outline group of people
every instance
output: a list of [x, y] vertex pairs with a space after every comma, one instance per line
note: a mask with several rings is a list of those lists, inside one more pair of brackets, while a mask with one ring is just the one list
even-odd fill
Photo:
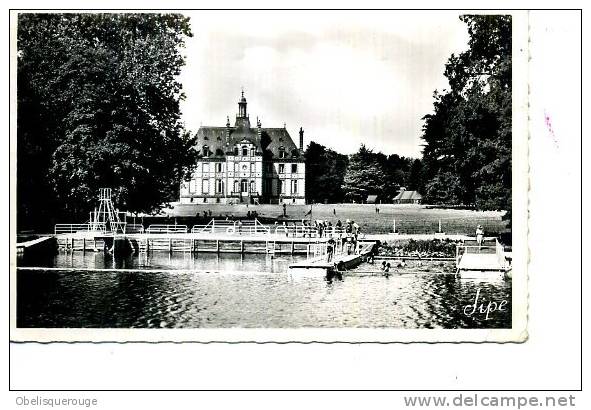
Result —
[[247, 216], [246, 214], [247, 219], [254, 219], [258, 217], [258, 212], [255, 210], [251, 211], [247, 211]]
[[[213, 214], [211, 210], [205, 210], [203, 213], [203, 217], [212, 217]], [[200, 216], [200, 212], [197, 212], [195, 215], [196, 218], [199, 218]]]

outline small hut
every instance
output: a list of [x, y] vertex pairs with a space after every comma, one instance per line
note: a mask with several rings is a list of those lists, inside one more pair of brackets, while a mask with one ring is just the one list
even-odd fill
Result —
[[396, 204], [420, 204], [422, 200], [422, 195], [417, 191], [406, 190], [404, 187], [401, 187], [400, 191], [393, 201]]
[[376, 204], [378, 196], [376, 195], [368, 195], [366, 201], [367, 204]]

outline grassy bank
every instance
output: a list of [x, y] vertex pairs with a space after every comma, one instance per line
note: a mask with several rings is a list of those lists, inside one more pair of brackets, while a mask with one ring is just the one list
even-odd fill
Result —
[[[451, 209], [429, 208], [420, 205], [366, 204], [330, 204], [294, 205], [288, 204], [286, 208], [286, 217], [291, 220], [312, 219], [328, 220], [335, 224], [339, 219], [343, 222], [348, 219], [355, 221], [364, 233], [386, 233], [393, 232], [395, 223], [397, 232], [404, 233], [432, 233], [438, 231], [441, 223], [441, 231], [451, 234], [473, 234], [478, 223], [483, 225], [487, 234], [496, 234], [502, 232], [505, 228], [505, 222], [501, 220], [503, 213], [496, 211], [479, 211], [460, 209]], [[198, 213], [201, 218], [206, 211], [211, 211], [214, 217], [226, 216], [243, 217], [249, 212], [256, 211], [259, 216], [266, 218], [281, 218], [283, 214], [283, 205], [248, 205], [244, 204], [236, 205], [214, 204], [177, 204], [171, 209], [166, 210], [166, 215], [173, 217], [195, 217]], [[312, 215], [306, 214], [312, 209]]]

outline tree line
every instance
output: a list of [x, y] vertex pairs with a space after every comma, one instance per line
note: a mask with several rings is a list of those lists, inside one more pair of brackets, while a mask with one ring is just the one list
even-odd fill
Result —
[[379, 201], [390, 202], [399, 192], [401, 187], [411, 190], [421, 190], [422, 166], [421, 160], [395, 154], [387, 155], [381, 152], [375, 152], [362, 144], [357, 152], [351, 155], [344, 155], [312, 141], [308, 146], [305, 152], [306, 162], [306, 197], [309, 202], [323, 203], [354, 202], [358, 203], [365, 202], [369, 195], [377, 195]]
[[506, 210], [510, 216], [511, 202], [511, 114], [512, 91], [511, 84], [511, 16], [487, 15], [468, 15], [459, 17], [467, 26], [469, 37], [468, 50], [458, 55], [451, 55], [443, 71], [449, 83], [449, 89], [434, 92], [433, 112], [425, 115], [421, 138], [423, 142], [422, 158], [415, 159], [375, 152], [362, 145], [356, 154], [345, 156], [313, 142], [306, 151], [307, 165], [307, 199], [316, 202], [364, 201], [372, 193], [384, 201], [391, 201], [402, 186], [410, 190], [418, 190], [423, 196], [423, 202], [431, 204], [465, 206], [483, 210]]
[[96, 204], [98, 187], [113, 187], [114, 200], [123, 209], [148, 212], [158, 209], [165, 203], [177, 199], [179, 183], [194, 160], [193, 143], [180, 120], [179, 102], [183, 96], [177, 77], [184, 62], [181, 52], [186, 38], [191, 35], [188, 18], [175, 14], [19, 14], [17, 32], [17, 205], [17, 222], [20, 229], [48, 227], [55, 221], [82, 221], [88, 218], [88, 212]]
[[467, 25], [469, 37], [468, 50], [458, 55], [451, 55], [445, 67], [445, 75], [449, 83], [449, 89], [434, 93], [434, 111], [425, 116], [422, 137], [424, 144], [423, 156], [424, 180], [423, 192], [425, 201], [438, 204], [472, 205], [479, 209], [497, 209], [510, 211], [511, 201], [512, 86], [511, 81], [511, 16], [493, 15], [467, 15], [459, 18]]

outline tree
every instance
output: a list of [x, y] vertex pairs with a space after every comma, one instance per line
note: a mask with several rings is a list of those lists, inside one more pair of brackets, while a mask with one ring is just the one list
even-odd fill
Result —
[[348, 160], [347, 156], [336, 152], [312, 141], [311, 141], [307, 148], [305, 153], [306, 167], [306, 198], [312, 202], [324, 202], [335, 203], [342, 202], [344, 198], [344, 193], [342, 187]]
[[419, 159], [414, 159], [411, 163], [408, 173], [406, 184], [406, 188], [410, 190], [415, 190], [420, 192], [424, 192], [423, 177], [423, 162]]
[[467, 24], [469, 36], [468, 50], [458, 55], [452, 55], [444, 68], [451, 90], [434, 93], [434, 112], [424, 117], [423, 138], [425, 142], [423, 153], [423, 173], [425, 184], [425, 202], [473, 205], [480, 209], [497, 209], [510, 210], [511, 204], [511, 17], [495, 15], [478, 16], [468, 15], [459, 18]]
[[368, 195], [373, 194], [379, 195], [383, 193], [387, 184], [386, 174], [376, 155], [362, 144], [358, 152], [350, 156], [343, 183], [343, 189], [347, 200], [359, 202], [366, 200]]
[[99, 187], [112, 187], [115, 201], [121, 209], [138, 212], [151, 212], [177, 197], [179, 182], [187, 175], [195, 159], [192, 149], [193, 142], [181, 123], [179, 103], [183, 96], [177, 77], [184, 62], [181, 52], [186, 37], [191, 36], [188, 18], [175, 14], [20, 14], [18, 22], [18, 107], [17, 130], [18, 224], [21, 229], [26, 226], [39, 227], [49, 216], [79, 220], [94, 206]]

